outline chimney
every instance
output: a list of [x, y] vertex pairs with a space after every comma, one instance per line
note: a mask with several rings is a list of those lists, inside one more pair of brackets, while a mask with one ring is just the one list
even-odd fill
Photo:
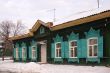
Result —
[[52, 22], [47, 22], [46, 25], [47, 26], [50, 28], [54, 25], [53, 24]]

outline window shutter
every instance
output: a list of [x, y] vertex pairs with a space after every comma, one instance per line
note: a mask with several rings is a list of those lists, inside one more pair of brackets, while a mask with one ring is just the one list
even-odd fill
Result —
[[54, 58], [55, 58], [55, 44], [53, 42], [51, 45], [51, 57]]
[[29, 58], [32, 59], [32, 50], [30, 45], [29, 50]]
[[14, 53], [12, 54], [14, 54], [14, 58], [16, 58], [16, 48], [13, 49]]
[[77, 54], [78, 58], [81, 58], [81, 53], [82, 55], [81, 48], [82, 50], [81, 45], [81, 44], [80, 40], [77, 40]]
[[69, 58], [69, 42], [67, 41], [63, 42], [65, 43], [64, 47], [65, 45], [64, 49], [65, 47], [65, 58]]
[[82, 39], [80, 40], [81, 42], [82, 51], [81, 56], [83, 58], [87, 58], [87, 51], [88, 53], [87, 48], [87, 39]]
[[22, 58], [22, 49], [23, 48], [19, 47], [19, 58]]
[[99, 37], [98, 40], [98, 57], [103, 57], [103, 37]]
[[64, 58], [64, 50], [65, 52], [64, 46], [65, 46], [64, 42], [61, 42], [61, 57]]
[[35, 48], [36, 53], [36, 60], [37, 58], [37, 46], [35, 47], [36, 49]]
[[27, 58], [27, 47], [25, 45], [25, 61]]

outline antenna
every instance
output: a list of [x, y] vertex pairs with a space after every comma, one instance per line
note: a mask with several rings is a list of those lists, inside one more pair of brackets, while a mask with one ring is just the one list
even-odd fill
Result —
[[56, 9], [54, 9], [56, 8], [52, 9], [46, 11], [49, 12], [51, 11], [53, 15], [53, 22], [57, 21], [56, 20]]
[[55, 17], [56, 11], [55, 13], [56, 9], [54, 7], [53, 12], [54, 10], [54, 15], [53, 22], [57, 21], [56, 20], [56, 15]]
[[99, 9], [99, 0], [97, 0], [98, 7]]

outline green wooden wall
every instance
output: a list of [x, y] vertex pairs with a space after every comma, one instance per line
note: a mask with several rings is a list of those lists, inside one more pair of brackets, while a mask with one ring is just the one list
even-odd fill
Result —
[[[89, 61], [93, 62], [91, 61], [98, 61], [96, 62], [100, 63], [100, 58], [104, 57], [103, 56], [103, 36], [100, 35], [100, 30], [96, 30], [92, 28], [89, 28], [91, 29], [87, 32], [85, 32], [85, 37], [86, 35], [85, 39], [79, 39], [79, 34], [76, 34], [72, 32], [69, 36], [68, 34], [67, 37], [68, 41], [63, 41], [63, 37], [58, 35], [58, 33], [55, 38], [53, 38], [54, 41], [51, 45], [51, 57], [54, 58], [54, 61], [63, 61], [63, 58], [67, 58], [69, 63], [70, 61], [74, 62], [77, 61], [79, 64], [79, 58], [86, 58], [87, 63]], [[87, 45], [87, 41], [90, 37], [91, 38], [94, 37], [98, 38], [98, 56], [99, 57], [95, 58], [90, 59], [92, 58], [88, 58], [88, 56], [87, 51], [88, 53], [87, 48], [88, 50]], [[71, 40], [77, 40], [77, 46], [78, 44], [77, 51], [77, 58], [70, 58], [69, 55], [69, 41], [73, 41]], [[61, 49], [61, 54], [62, 54], [61, 58], [56, 58], [55, 55], [55, 43], [57, 42], [61, 42], [61, 46], [62, 44]]]

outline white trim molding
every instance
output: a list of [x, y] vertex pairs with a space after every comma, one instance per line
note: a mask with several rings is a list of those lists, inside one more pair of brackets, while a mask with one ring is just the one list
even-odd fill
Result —
[[32, 46], [32, 52], [31, 50], [32, 54], [32, 59], [35, 59], [36, 57], [36, 47], [34, 46]]
[[[55, 58], [60, 58], [61, 58], [61, 54], [60, 56], [61, 52], [60, 54], [61, 50], [61, 42], [56, 42], [55, 44]], [[57, 57], [56, 53], [56, 49], [58, 49], [58, 57]], [[59, 44], [60, 44], [60, 48], [57, 48], [56, 45]], [[60, 51], [59, 52], [59, 50], [60, 50]]]
[[[87, 41], [87, 57], [90, 58], [97, 58], [98, 57], [98, 41], [98, 37], [90, 37], [92, 38], [88, 38]], [[90, 44], [89, 45], [90, 41], [91, 40], [96, 40], [96, 43]], [[94, 57], [95, 52], [94, 51], [95, 49], [94, 48], [96, 45], [97, 49], [96, 53], [97, 55], [95, 56]], [[92, 50], [91, 57], [90, 54], [89, 50], [90, 48], [88, 47], [91, 47], [91, 52]]]
[[[73, 58], [77, 58], [77, 56], [75, 56], [75, 48], [77, 50], [78, 49], [77, 46], [78, 48], [77, 44], [77, 40], [73, 40], [69, 41], [69, 58]], [[71, 46], [71, 42], [76, 42], [76, 45], [75, 46]], [[73, 52], [73, 57], [71, 55], [71, 47]]]

